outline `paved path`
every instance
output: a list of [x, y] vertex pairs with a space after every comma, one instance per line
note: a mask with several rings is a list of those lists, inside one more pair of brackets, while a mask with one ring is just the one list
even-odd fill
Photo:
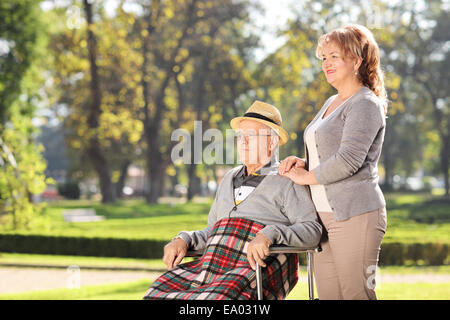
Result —
[[[36, 268], [10, 267], [0, 266], [0, 293], [15, 293], [38, 290], [45, 290], [59, 288], [66, 288], [80, 284], [81, 286], [131, 282], [143, 279], [148, 279], [149, 283], [159, 276], [162, 272], [140, 271], [91, 270], [81, 269], [78, 274], [78, 268], [60, 269], [46, 269]], [[376, 283], [416, 283], [420, 282], [433, 283], [450, 283], [450, 274], [431, 273], [415, 274], [383, 274], [381, 271]], [[306, 272], [301, 272], [299, 281], [302, 283], [307, 283]]]
[[130, 271], [82, 270], [78, 273], [77, 268], [65, 269], [49, 269], [27, 268], [0, 267], [0, 293], [15, 293], [38, 290], [44, 290], [62, 288], [77, 287], [78, 283], [82, 286], [91, 285], [97, 285], [130, 282], [148, 278], [149, 284], [161, 274], [159, 273], [144, 271]]

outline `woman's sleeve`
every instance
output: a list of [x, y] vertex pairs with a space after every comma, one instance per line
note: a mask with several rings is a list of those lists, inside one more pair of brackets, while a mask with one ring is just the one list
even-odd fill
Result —
[[291, 224], [287, 225], [278, 224], [274, 225], [269, 225], [265, 227], [260, 231], [266, 236], [275, 244], [280, 244], [305, 248], [310, 248], [318, 245], [321, 237], [322, 227], [318, 219], [314, 205], [308, 192], [305, 186], [297, 185], [291, 181], [285, 193], [284, 203], [281, 211], [289, 220]]
[[384, 125], [384, 121], [382, 115], [382, 107], [374, 101], [368, 98], [364, 98], [354, 103], [345, 118], [345, 122], [342, 136], [339, 148], [337, 152], [314, 169], [314, 175], [319, 184], [325, 185], [336, 182], [351, 176], [359, 170], [363, 164], [366, 158], [370, 148], [376, 136]]

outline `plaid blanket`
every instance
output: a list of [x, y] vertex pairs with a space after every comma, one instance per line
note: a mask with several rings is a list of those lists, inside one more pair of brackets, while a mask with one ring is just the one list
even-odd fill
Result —
[[[248, 244], [264, 226], [254, 221], [241, 218], [220, 219], [215, 225], [208, 239], [204, 253], [200, 259], [179, 265], [160, 276], [153, 284], [145, 294], [144, 299], [227, 300], [244, 300], [257, 299], [256, 286], [256, 272], [251, 269], [246, 256]], [[263, 268], [263, 294], [265, 299], [284, 299], [298, 281], [298, 259], [296, 254], [274, 254], [264, 259], [268, 267]]]

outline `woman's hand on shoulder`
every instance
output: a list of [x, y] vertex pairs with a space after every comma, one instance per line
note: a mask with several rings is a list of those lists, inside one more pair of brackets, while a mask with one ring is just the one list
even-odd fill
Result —
[[291, 170], [293, 167], [298, 168], [305, 168], [306, 164], [305, 159], [302, 159], [295, 156], [290, 156], [286, 158], [280, 163], [278, 170], [279, 174], [282, 175]]

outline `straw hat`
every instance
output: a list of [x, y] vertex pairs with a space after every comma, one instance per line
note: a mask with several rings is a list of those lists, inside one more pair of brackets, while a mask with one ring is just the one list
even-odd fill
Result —
[[239, 125], [242, 120], [251, 120], [259, 122], [266, 125], [271, 128], [275, 130], [279, 137], [279, 144], [280, 146], [284, 144], [288, 141], [289, 137], [287, 131], [282, 128], [282, 119], [281, 115], [279, 111], [275, 106], [256, 100], [250, 107], [243, 116], [233, 118], [230, 122], [231, 127], [235, 130], [239, 129]]

